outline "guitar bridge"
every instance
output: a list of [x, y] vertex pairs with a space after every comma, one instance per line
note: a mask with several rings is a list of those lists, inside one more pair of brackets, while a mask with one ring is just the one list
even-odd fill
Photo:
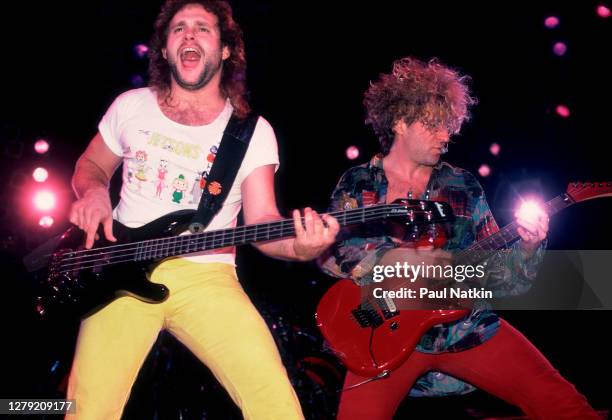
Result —
[[378, 327], [384, 323], [383, 319], [380, 315], [375, 309], [371, 308], [364, 308], [360, 307], [351, 311], [355, 319], [359, 324], [363, 328], [373, 327], [374, 328]]

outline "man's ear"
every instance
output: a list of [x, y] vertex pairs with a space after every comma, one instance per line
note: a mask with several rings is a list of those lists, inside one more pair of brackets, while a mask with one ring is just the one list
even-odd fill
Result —
[[166, 48], [162, 48], [161, 50], [163, 58], [167, 60], [167, 50]]
[[404, 134], [407, 129], [406, 123], [402, 120], [404, 119], [400, 119], [396, 121], [393, 126], [393, 131], [396, 135], [400, 135]]
[[229, 47], [225, 46], [224, 46], [222, 50], [222, 60], [225, 60], [230, 57], [231, 53]]

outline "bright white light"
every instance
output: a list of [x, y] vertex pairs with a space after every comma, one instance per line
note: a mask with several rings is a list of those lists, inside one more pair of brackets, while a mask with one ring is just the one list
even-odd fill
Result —
[[56, 199], [55, 194], [49, 191], [40, 191], [35, 194], [34, 199], [34, 203], [35, 207], [39, 210], [46, 211], [50, 210], [54, 208], [56, 204]]
[[49, 149], [49, 144], [46, 140], [42, 139], [41, 139], [37, 141], [36, 140], [34, 147], [35, 151], [40, 154], [42, 154], [46, 153]]
[[42, 216], [39, 221], [39, 225], [44, 228], [48, 228], [52, 226], [54, 222], [54, 219], [50, 216]]
[[540, 205], [536, 201], [532, 200], [529, 200], [522, 203], [517, 213], [517, 217], [524, 219], [530, 223], [537, 223], [539, 218], [544, 212]]
[[35, 181], [40, 183], [45, 182], [48, 178], [48, 172], [45, 168], [39, 167], [34, 170], [33, 174], [32, 174]]

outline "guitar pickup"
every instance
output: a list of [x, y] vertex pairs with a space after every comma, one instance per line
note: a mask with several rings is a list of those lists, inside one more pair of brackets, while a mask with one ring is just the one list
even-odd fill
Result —
[[375, 328], [378, 327], [384, 323], [383, 319], [377, 311], [373, 309], [367, 309], [359, 308], [351, 311], [355, 319], [359, 324], [363, 328], [371, 327]]

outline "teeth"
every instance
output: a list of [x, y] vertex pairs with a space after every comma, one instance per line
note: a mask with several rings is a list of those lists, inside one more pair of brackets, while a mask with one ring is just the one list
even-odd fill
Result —
[[189, 52], [193, 52], [199, 55], [200, 54], [199, 51], [194, 48], [190, 47], [186, 47], [188, 48], [183, 49], [181, 54], [184, 54]]

